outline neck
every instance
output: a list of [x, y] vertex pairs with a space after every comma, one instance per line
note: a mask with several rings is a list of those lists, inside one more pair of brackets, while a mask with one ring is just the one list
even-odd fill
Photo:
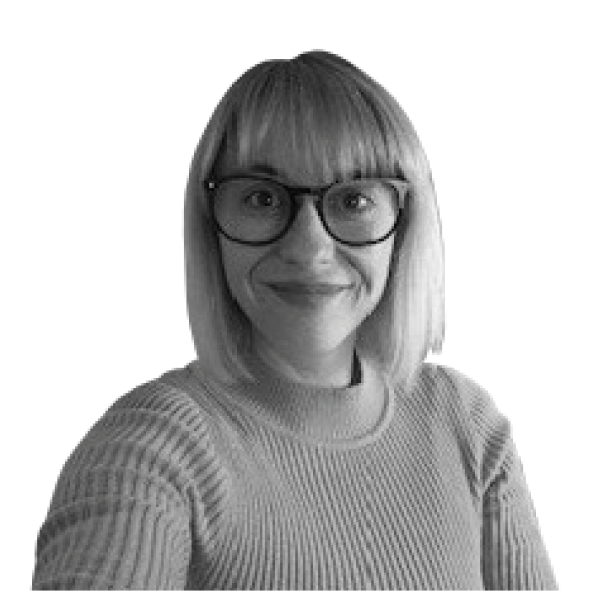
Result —
[[348, 387], [357, 377], [354, 373], [354, 341], [350, 339], [344, 342], [336, 349], [328, 352], [312, 349], [296, 352], [291, 351], [286, 352], [272, 346], [262, 338], [255, 338], [253, 344], [253, 350], [257, 357], [280, 376], [299, 383], [324, 387]]

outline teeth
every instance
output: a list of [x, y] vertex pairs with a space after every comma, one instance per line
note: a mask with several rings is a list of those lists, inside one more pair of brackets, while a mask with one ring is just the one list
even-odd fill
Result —
[[273, 286], [279, 291], [283, 291], [315, 295], [315, 294], [324, 295], [333, 294], [339, 292], [343, 288], [335, 288], [327, 286], [310, 287], [300, 286], [289, 286], [291, 287]]

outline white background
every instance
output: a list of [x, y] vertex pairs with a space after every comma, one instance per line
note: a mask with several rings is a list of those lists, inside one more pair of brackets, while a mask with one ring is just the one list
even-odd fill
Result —
[[183, 191], [192, 152], [221, 94], [247, 67], [267, 58], [289, 58], [309, 49], [326, 49], [349, 59], [387, 87], [413, 120], [432, 164], [443, 223], [447, 274], [447, 327], [444, 354], [435, 360], [452, 365], [484, 386], [511, 421], [546, 543], [562, 589], [588, 582], [588, 405], [589, 263], [591, 94], [588, 86], [591, 46], [583, 2], [334, 2], [120, 2], [15, 2], [0, 9], [1, 106], [0, 111], [0, 252], [2, 268], [3, 452], [3, 586], [30, 589], [36, 539], [61, 468], [71, 451], [107, 407], [130, 388], [190, 361], [194, 355], [185, 309], [182, 234]]

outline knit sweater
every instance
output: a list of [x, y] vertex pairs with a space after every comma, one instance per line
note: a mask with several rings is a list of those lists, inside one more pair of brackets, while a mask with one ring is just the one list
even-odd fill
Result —
[[217, 382], [198, 361], [143, 385], [117, 400], [95, 425], [66, 462], [57, 485], [46, 521], [39, 532], [33, 589], [84, 588], [383, 588], [400, 589], [557, 588], [507, 419], [498, 411], [488, 393], [452, 368], [424, 363], [413, 386], [405, 390], [383, 379], [370, 362], [362, 358], [360, 383], [344, 388], [310, 387], [281, 378], [259, 364], [251, 364], [258, 381], [229, 387]]

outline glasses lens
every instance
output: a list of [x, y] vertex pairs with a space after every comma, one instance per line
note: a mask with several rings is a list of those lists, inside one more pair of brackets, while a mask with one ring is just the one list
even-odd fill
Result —
[[227, 234], [236, 239], [255, 242], [269, 240], [273, 238], [283, 230], [288, 221], [291, 205], [289, 196], [284, 188], [280, 185], [271, 181], [262, 179], [241, 178], [224, 181], [217, 189], [214, 200], [214, 214], [218, 223]]
[[[282, 232], [289, 220], [292, 204], [288, 192], [282, 185], [266, 179], [240, 178], [223, 181], [218, 187], [214, 199], [214, 214], [218, 223], [227, 235], [236, 239], [254, 243], [272, 240]], [[323, 199], [323, 215], [330, 232], [339, 239], [353, 244], [379, 240], [387, 236], [394, 227], [399, 211], [400, 197], [396, 185], [390, 181], [369, 179], [339, 183], [330, 188]]]
[[334, 185], [325, 196], [323, 213], [327, 224], [331, 231], [339, 238], [347, 242], [358, 243], [380, 240], [390, 233], [394, 226], [398, 216], [400, 199], [396, 186], [390, 182], [378, 180], [360, 180]]

